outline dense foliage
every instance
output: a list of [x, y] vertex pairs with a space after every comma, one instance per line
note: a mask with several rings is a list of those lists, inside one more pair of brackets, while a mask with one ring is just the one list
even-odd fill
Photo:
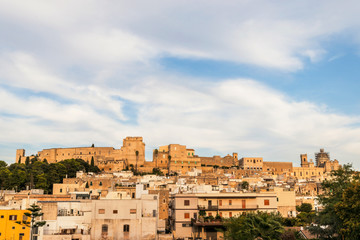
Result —
[[360, 222], [359, 218], [360, 214], [360, 180], [359, 173], [354, 171], [351, 165], [344, 165], [343, 167], [332, 173], [333, 179], [322, 182], [322, 186], [324, 193], [318, 197], [320, 202], [323, 205], [324, 209], [320, 211], [315, 219], [315, 224], [309, 228], [313, 234], [319, 235], [319, 239], [360, 239]]
[[269, 213], [261, 212], [251, 213], [234, 217], [228, 219], [224, 219], [224, 226], [226, 230], [224, 232], [224, 238], [230, 240], [246, 240], [260, 238], [264, 240], [271, 240], [280, 239], [284, 231], [282, 224], [282, 217], [278, 214]]
[[25, 190], [27, 186], [31, 188], [36, 188], [43, 189], [47, 193], [51, 193], [53, 184], [62, 182], [63, 178], [67, 177], [71, 178], [76, 177], [76, 171], [93, 172], [97, 172], [101, 171], [95, 166], [92, 166], [80, 159], [70, 159], [55, 163], [49, 163], [45, 160], [40, 162], [36, 157], [27, 160], [25, 164], [19, 163], [15, 163], [8, 166], [5, 161], [0, 161], [0, 189], [6, 189], [8, 190], [15, 189], [16, 191]]

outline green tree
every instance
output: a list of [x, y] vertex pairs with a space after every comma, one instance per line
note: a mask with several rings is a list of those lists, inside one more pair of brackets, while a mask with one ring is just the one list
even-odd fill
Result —
[[243, 181], [241, 184], [241, 188], [244, 189], [248, 190], [249, 188], [249, 183], [247, 181]]
[[0, 168], [6, 168], [7, 167], [7, 163], [4, 161], [0, 160]]
[[258, 238], [265, 240], [271, 240], [280, 239], [280, 237], [284, 231], [284, 229], [281, 223], [282, 219], [280, 215], [272, 213], [256, 212], [258, 213], [249, 213], [245, 215], [241, 215], [237, 217], [233, 217], [228, 219], [224, 219], [224, 225], [225, 229], [224, 234], [224, 239], [231, 240], [252, 240]]
[[[319, 195], [319, 202], [323, 205], [323, 210], [319, 212], [315, 219], [315, 224], [308, 228], [312, 233], [317, 235], [321, 239], [359, 239], [355, 238], [349, 237], [348, 230], [355, 226], [353, 223], [358, 221], [358, 217], [355, 219], [345, 219], [344, 216], [353, 216], [352, 213], [358, 211], [359, 201], [354, 201], [355, 199], [351, 197], [352, 188], [359, 182], [359, 173], [356, 173], [352, 168], [351, 164], [347, 164], [337, 170], [332, 172], [332, 178], [323, 182], [322, 184], [323, 194]], [[353, 202], [348, 202], [346, 206], [341, 204], [344, 200], [344, 196], [348, 200]], [[342, 211], [348, 211], [346, 212], [340, 212]]]
[[8, 189], [12, 188], [10, 186], [9, 177], [11, 173], [9, 169], [5, 168], [0, 168], [0, 189]]
[[30, 163], [30, 159], [27, 155], [25, 162], [25, 165], [29, 165]]
[[136, 156], [136, 165], [135, 170], [137, 174], [138, 171], [138, 163], [139, 151], [136, 150], [135, 152]]
[[34, 230], [39, 227], [44, 226], [46, 223], [46, 221], [42, 221], [36, 220], [44, 214], [42, 213], [41, 212], [41, 208], [37, 205], [34, 203], [28, 208], [26, 209], [30, 212], [25, 212], [24, 215], [29, 218], [30, 218], [30, 221], [25, 220], [15, 222], [17, 223], [24, 226], [30, 227], [31, 232], [30, 233], [30, 238], [31, 240], [34, 239], [33, 236]]
[[48, 184], [47, 179], [44, 173], [41, 174], [36, 176], [35, 188], [40, 189], [44, 189], [46, 193], [47, 191], [48, 193]]
[[312, 205], [309, 203], [303, 203], [299, 206], [296, 206], [296, 210], [299, 212], [303, 212], [310, 213], [312, 210]]
[[159, 176], [163, 176], [164, 175], [162, 171], [158, 168], [153, 168], [152, 170], [152, 174], [155, 174]]
[[346, 239], [360, 239], [360, 222], [359, 218], [360, 214], [360, 181], [355, 181], [350, 184], [350, 186], [344, 190], [342, 197], [342, 201], [335, 204], [334, 209], [336, 214], [343, 223], [340, 229], [339, 234], [343, 236], [345, 240]]

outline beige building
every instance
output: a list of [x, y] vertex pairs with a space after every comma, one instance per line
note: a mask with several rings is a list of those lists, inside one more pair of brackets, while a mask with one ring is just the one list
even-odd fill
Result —
[[295, 191], [292, 189], [276, 187], [275, 186], [274, 191], [277, 195], [277, 211], [284, 217], [296, 217], [296, 198]]
[[[135, 167], [136, 165], [140, 166], [144, 164], [145, 160], [145, 144], [142, 137], [126, 137], [123, 141], [123, 145], [120, 149], [116, 149], [112, 147], [86, 147], [64, 148], [59, 148], [45, 149], [37, 153], [38, 158], [42, 161], [45, 159], [50, 163], [55, 163], [67, 159], [82, 159], [90, 164], [92, 159], [94, 159], [94, 163], [102, 170], [113, 171], [118, 171], [123, 169], [125, 165], [129, 165], [131, 164]], [[16, 157], [15, 161], [17, 162], [20, 160], [21, 164], [26, 162], [25, 149], [18, 149], [16, 152]]]
[[322, 179], [324, 175], [325, 176], [328, 175], [331, 171], [336, 170], [339, 168], [339, 164], [338, 160], [330, 160], [330, 154], [324, 151], [324, 149], [320, 149], [320, 152], [316, 153], [315, 152], [316, 160], [316, 164], [315, 166], [312, 159], [308, 160], [307, 154], [301, 154], [300, 157], [301, 163], [301, 167], [294, 167], [293, 170], [293, 176], [299, 179], [308, 179], [313, 178]]
[[92, 209], [91, 232], [91, 239], [110, 239], [114, 240], [127, 239], [155, 239], [158, 227], [157, 225], [158, 221], [158, 202], [157, 195], [143, 195], [141, 199], [121, 200], [99, 200], [93, 201]]
[[201, 169], [201, 162], [200, 158], [195, 155], [195, 151], [192, 149], [187, 149], [185, 145], [175, 144], [169, 144], [171, 145], [163, 146], [159, 147], [159, 150], [154, 150], [154, 158], [153, 162], [156, 167], [162, 169], [167, 169], [170, 174], [175, 172], [184, 174], [194, 169]]
[[263, 158], [261, 157], [244, 157], [239, 160], [239, 165], [241, 169], [246, 170], [263, 171]]
[[172, 220], [174, 236], [176, 238], [189, 238], [216, 239], [220, 237], [219, 232], [214, 228], [222, 227], [222, 222], [211, 221], [207, 222], [203, 219], [210, 218], [214, 218], [218, 215], [223, 218], [227, 218], [239, 215], [245, 212], [263, 211], [268, 212], [275, 212], [277, 209], [277, 195], [275, 192], [263, 193], [222, 193], [186, 194], [176, 194], [172, 196]]
[[210, 166], [229, 167], [238, 166], [238, 155], [237, 153], [233, 153], [231, 157], [231, 155], [228, 155], [224, 157], [217, 156], [209, 157], [200, 157], [202, 167], [203, 166]]

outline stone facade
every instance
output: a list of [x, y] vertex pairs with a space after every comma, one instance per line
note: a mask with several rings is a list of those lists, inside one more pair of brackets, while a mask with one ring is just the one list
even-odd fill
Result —
[[203, 166], [218, 166], [222, 167], [223, 166], [227, 167], [238, 166], [238, 155], [237, 153], [233, 153], [233, 155], [228, 155], [224, 157], [223, 158], [219, 156], [207, 157], [200, 157], [202, 167]]
[[201, 169], [201, 162], [200, 158], [194, 155], [194, 149], [187, 149], [185, 145], [175, 144], [168, 145], [159, 147], [159, 150], [154, 150], [153, 156], [154, 158], [153, 162], [156, 167], [162, 169], [167, 169], [170, 174], [175, 172], [184, 174], [194, 169]]
[[[112, 147], [86, 147], [64, 148], [59, 148], [45, 149], [37, 153], [38, 159], [42, 161], [46, 159], [48, 163], [55, 163], [67, 159], [82, 159], [90, 164], [92, 159], [94, 159], [94, 164], [105, 171], [118, 171], [129, 165], [133, 165], [134, 167], [144, 165], [145, 159], [145, 144], [142, 137], [126, 137], [123, 141], [123, 146], [119, 149], [115, 149]], [[20, 160], [21, 164], [26, 162], [25, 149], [18, 149], [16, 152], [16, 163]]]
[[261, 157], [244, 157], [239, 160], [239, 165], [241, 169], [247, 170], [262, 171], [263, 169], [263, 158]]

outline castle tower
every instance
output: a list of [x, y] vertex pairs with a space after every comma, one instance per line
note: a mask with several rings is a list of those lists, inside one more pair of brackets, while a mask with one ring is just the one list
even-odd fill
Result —
[[25, 149], [17, 149], [16, 151], [16, 155], [15, 162], [18, 163], [20, 159], [20, 163], [25, 163]]
[[239, 166], [237, 165], [239, 165], [238, 158], [238, 153], [233, 152], [235, 153], [231, 154], [233, 155], [233, 165]]
[[124, 155], [123, 155], [127, 160], [129, 165], [130, 164], [136, 165], [140, 166], [144, 164], [145, 160], [145, 144], [142, 137], [126, 137], [123, 141], [123, 145], [120, 150], [122, 150]]
[[301, 162], [301, 167], [309, 167], [309, 162], [308, 161], [307, 154], [300, 154]]
[[320, 152], [316, 153], [315, 152], [316, 166], [319, 167], [324, 167], [326, 162], [330, 161], [330, 155], [329, 153], [324, 151], [324, 149], [320, 149]]

